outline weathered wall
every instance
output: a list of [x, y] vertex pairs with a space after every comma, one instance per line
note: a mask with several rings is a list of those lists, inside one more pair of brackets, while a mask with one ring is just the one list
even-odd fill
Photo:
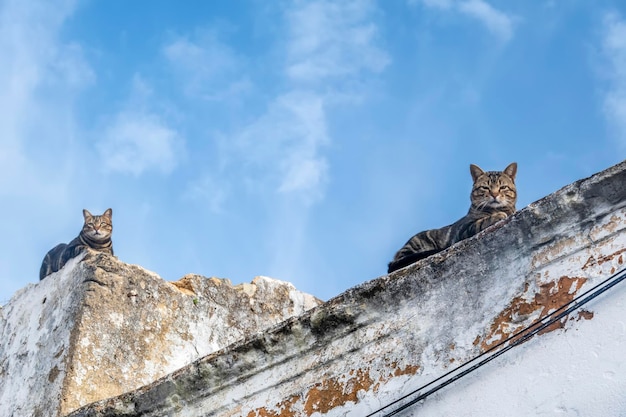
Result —
[[79, 312], [82, 298], [80, 292], [69, 290], [75, 282], [79, 282], [76, 265], [83, 258], [76, 258], [68, 263], [65, 269], [66, 273], [58, 275], [55, 280], [44, 280], [40, 284], [29, 286], [17, 292], [8, 304], [3, 307], [0, 318], [0, 411], [2, 416], [29, 416], [44, 417], [57, 415], [60, 406], [64, 371], [67, 366], [69, 340]]
[[156, 275], [137, 266], [125, 264], [108, 255], [91, 253], [84, 258], [73, 259], [63, 270], [18, 292], [0, 312], [0, 417], [49, 416], [63, 415], [85, 404], [120, 394], [147, 384], [199, 358], [294, 315], [298, 315], [320, 303], [316, 298], [296, 290], [291, 284], [262, 277], [255, 278], [252, 283], [234, 286], [227, 280], [189, 275], [176, 282], [166, 282]]
[[[626, 234], [626, 162], [571, 185], [535, 203], [487, 231], [434, 256], [395, 273], [361, 285], [298, 318], [293, 318], [259, 335], [238, 342], [134, 392], [94, 404], [72, 413], [71, 417], [100, 416], [244, 416], [248, 417], [329, 416], [365, 416], [476, 356], [496, 342], [577, 296], [625, 266]], [[626, 361], [622, 358], [626, 339], [625, 318], [626, 282], [525, 343], [417, 405], [402, 412], [401, 416], [574, 415], [595, 416], [626, 415]]]

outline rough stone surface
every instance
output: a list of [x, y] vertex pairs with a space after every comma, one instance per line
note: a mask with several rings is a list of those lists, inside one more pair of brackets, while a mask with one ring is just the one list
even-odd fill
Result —
[[291, 284], [259, 276], [250, 283], [233, 286], [229, 280], [188, 275], [176, 282], [167, 282], [140, 267], [126, 264], [109, 255], [89, 252], [84, 258], [75, 258], [62, 270], [18, 292], [0, 312], [0, 415], [8, 417], [64, 415], [80, 406], [141, 387], [206, 355], [320, 304], [320, 300], [296, 290]]
[[[223, 417], [366, 416], [440, 377], [586, 291], [626, 266], [626, 162], [586, 179], [581, 180], [533, 204], [478, 235], [404, 269], [359, 286], [302, 315], [233, 344], [133, 392], [92, 404], [72, 413], [71, 417], [104, 416], [216, 416]], [[577, 309], [540, 334], [418, 404], [401, 412], [399, 416], [565, 415], [604, 416], [626, 415], [626, 362], [623, 358], [623, 348], [626, 344], [626, 283], [621, 283], [581, 309]], [[401, 402], [383, 411], [392, 412]]]

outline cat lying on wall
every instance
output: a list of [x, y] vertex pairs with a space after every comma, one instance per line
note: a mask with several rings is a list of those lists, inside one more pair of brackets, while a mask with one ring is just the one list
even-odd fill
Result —
[[113, 255], [113, 250], [111, 238], [112, 230], [112, 209], [108, 208], [102, 215], [93, 215], [86, 209], [83, 210], [84, 222], [83, 228], [77, 237], [68, 244], [62, 243], [56, 246], [47, 253], [44, 258], [40, 270], [40, 280], [51, 274], [60, 270], [68, 261], [81, 253], [87, 248]]
[[517, 196], [515, 182], [514, 183], [518, 165], [514, 162], [509, 165], [502, 171], [490, 171], [486, 172], [476, 165], [470, 164], [470, 173], [474, 182], [470, 197], [471, 205], [468, 214], [456, 222], [442, 228], [423, 231], [413, 236], [395, 255], [393, 259], [388, 265], [388, 273], [392, 272], [441, 251], [462, 240], [470, 237], [514, 213]]

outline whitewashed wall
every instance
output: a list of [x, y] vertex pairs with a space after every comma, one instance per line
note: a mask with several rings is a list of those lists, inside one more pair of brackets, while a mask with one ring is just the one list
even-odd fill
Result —
[[[422, 386], [473, 357], [625, 267], [626, 240], [626, 162], [571, 185], [535, 203], [491, 229], [444, 252], [395, 273], [359, 286], [301, 316], [287, 321], [255, 337], [235, 343], [137, 391], [91, 405], [76, 412], [71, 416], [237, 416], [256, 417], [279, 416], [364, 416]], [[609, 292], [563, 319], [560, 323], [399, 415], [405, 416], [524, 416], [533, 415], [602, 417], [626, 415], [625, 328], [626, 283], [621, 283]]]
[[0, 417], [52, 417], [64, 415], [86, 404], [136, 389], [180, 368], [199, 358], [317, 305], [322, 301], [297, 290], [292, 284], [258, 276], [250, 283], [233, 286], [229, 280], [189, 275], [174, 283], [166, 282], [155, 274], [140, 267], [126, 264], [108, 255], [91, 253], [72, 260], [60, 271], [18, 292], [0, 311]]

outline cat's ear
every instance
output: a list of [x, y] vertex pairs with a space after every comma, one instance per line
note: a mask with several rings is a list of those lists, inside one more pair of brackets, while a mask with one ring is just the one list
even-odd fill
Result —
[[515, 180], [515, 178], [517, 170], [517, 164], [515, 161], [507, 166], [503, 172], [509, 176], [513, 180]]
[[83, 215], [85, 219], [87, 219], [93, 217], [93, 216], [88, 210], [84, 209], [83, 210]]
[[484, 174], [484, 172], [481, 168], [476, 165], [472, 164], [470, 164], [470, 171], [473, 181], [475, 182], [480, 175]]
[[103, 214], [103, 216], [107, 217], [107, 218], [111, 219], [112, 215], [112, 209], [110, 208], [106, 210]]

